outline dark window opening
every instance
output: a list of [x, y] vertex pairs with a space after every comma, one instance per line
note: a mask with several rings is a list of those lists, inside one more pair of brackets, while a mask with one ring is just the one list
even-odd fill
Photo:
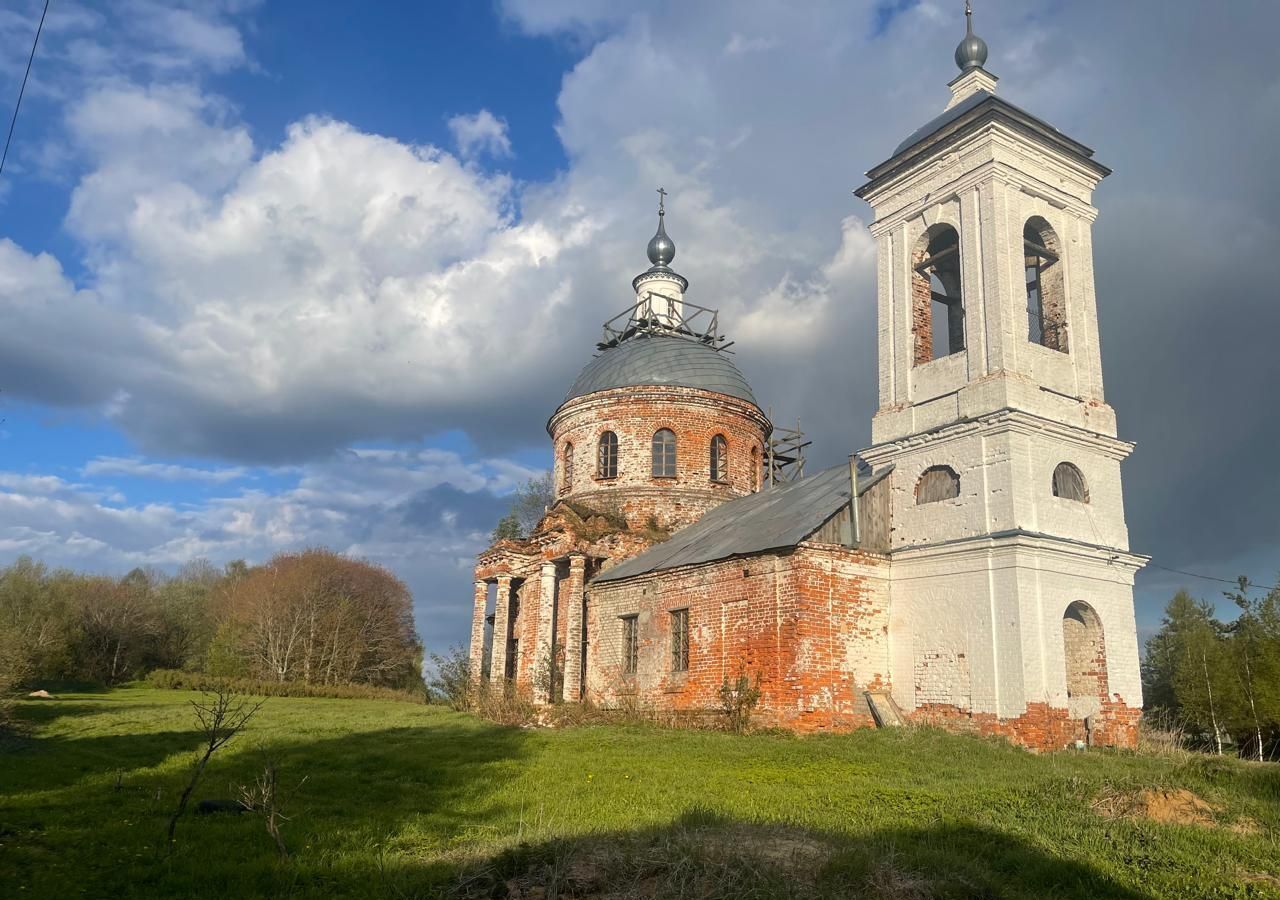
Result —
[[598, 477], [605, 479], [617, 478], [618, 473], [618, 439], [616, 434], [610, 430], [601, 435], [598, 447]]
[[721, 482], [728, 480], [728, 461], [727, 440], [721, 435], [717, 435], [712, 438], [710, 446], [710, 477], [712, 481]]
[[1055, 467], [1052, 479], [1052, 490], [1055, 497], [1086, 503], [1090, 501], [1086, 482], [1083, 474], [1079, 468], [1070, 463], [1062, 462]]
[[672, 672], [686, 672], [689, 667], [689, 609], [672, 611]]
[[934, 466], [926, 470], [921, 476], [916, 487], [916, 505], [921, 505], [959, 497], [960, 489], [960, 480], [958, 474], [948, 466]]
[[658, 478], [676, 478], [676, 436], [671, 430], [663, 428], [654, 434], [652, 444], [652, 476]]
[[1057, 236], [1045, 220], [1035, 217], [1025, 225], [1023, 236], [1024, 261], [1026, 280], [1029, 341], [1054, 350], [1068, 352], [1068, 339], [1064, 288]]
[[623, 631], [623, 674], [635, 674], [638, 667], [638, 615], [630, 615], [622, 617]]
[[573, 446], [570, 442], [564, 446], [563, 455], [562, 475], [561, 494], [567, 494], [572, 488], [574, 476], [574, 469]]
[[912, 314], [915, 339], [915, 365], [965, 350], [965, 314], [962, 290], [960, 253], [958, 232], [949, 226], [936, 226], [923, 239], [924, 243], [916, 250], [912, 281]]

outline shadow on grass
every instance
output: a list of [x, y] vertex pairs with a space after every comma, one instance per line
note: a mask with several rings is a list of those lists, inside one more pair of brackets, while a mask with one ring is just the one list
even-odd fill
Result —
[[0, 766], [0, 796], [25, 792], [61, 789], [96, 776], [117, 772], [125, 774], [157, 765], [173, 754], [188, 751], [195, 752], [203, 736], [194, 730], [76, 737], [21, 735], [8, 741], [0, 756], [7, 763]]
[[1091, 866], [1051, 855], [1012, 835], [974, 825], [939, 825], [926, 828], [886, 830], [859, 840], [785, 826], [748, 824], [697, 810], [664, 827], [523, 845], [454, 873], [442, 884], [438, 867], [418, 874], [403, 870], [389, 889], [400, 895], [458, 899], [547, 897], [602, 898], [661, 898], [674, 897], [821, 900], [850, 897], [883, 900], [966, 898], [1114, 898], [1118, 900], [1150, 900], [1150, 895], [1127, 888]]

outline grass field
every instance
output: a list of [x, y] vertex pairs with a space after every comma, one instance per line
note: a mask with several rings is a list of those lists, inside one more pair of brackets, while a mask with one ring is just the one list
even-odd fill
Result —
[[[133, 688], [18, 704], [27, 733], [0, 744], [0, 897], [523, 897], [1005, 897], [1232, 898], [1280, 896], [1280, 767], [1195, 756], [1176, 758], [1093, 752], [1033, 756], [999, 743], [914, 729], [807, 738], [615, 727], [546, 730], [504, 728], [436, 708], [386, 701], [273, 698], [244, 733], [215, 757], [195, 798], [226, 798], [256, 774], [265, 749], [277, 759], [283, 785], [296, 785], [283, 831], [293, 856], [280, 863], [260, 818], [254, 814], [186, 817], [168, 849], [163, 833], [199, 743], [186, 692]], [[1213, 824], [1162, 825], [1141, 816], [1102, 817], [1095, 809], [1100, 797], [1113, 807], [1147, 788], [1189, 789], [1214, 807]]]

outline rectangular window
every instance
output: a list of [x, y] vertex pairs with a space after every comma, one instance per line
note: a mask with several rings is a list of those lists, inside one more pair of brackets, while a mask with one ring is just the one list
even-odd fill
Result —
[[638, 665], [638, 615], [630, 615], [622, 617], [623, 631], [623, 673], [628, 675], [636, 673]]
[[687, 672], [689, 665], [689, 609], [671, 611], [672, 623], [671, 631], [672, 637], [672, 672]]

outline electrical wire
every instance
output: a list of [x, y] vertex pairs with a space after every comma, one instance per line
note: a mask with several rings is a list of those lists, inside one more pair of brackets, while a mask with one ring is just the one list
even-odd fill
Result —
[[45, 0], [44, 8], [40, 19], [31, 51], [19, 92], [3, 152], [0, 156], [0, 173], [2, 173], [13, 136], [19, 111], [29, 76], [43, 26], [50, 4], [50, 0]]
[[[1168, 567], [1152, 562], [1147, 562], [1148, 566], [1164, 570], [1169, 572], [1199, 579], [1227, 584], [1238, 587], [1239, 583], [1238, 579], [1229, 579], [1201, 574]], [[1257, 589], [1270, 592], [1280, 590], [1280, 586], [1258, 584], [1250, 582], [1248, 586], [1249, 590]]]

